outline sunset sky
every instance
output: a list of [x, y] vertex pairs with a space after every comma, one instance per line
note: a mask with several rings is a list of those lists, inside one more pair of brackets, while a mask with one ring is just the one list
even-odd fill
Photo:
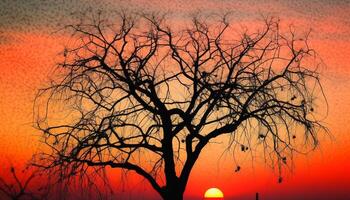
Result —
[[[60, 59], [61, 53], [68, 39], [57, 30], [71, 21], [73, 14], [79, 11], [89, 11], [90, 6], [107, 12], [120, 9], [133, 11], [168, 12], [179, 24], [194, 12], [217, 13], [232, 11], [232, 19], [233, 23], [252, 24], [263, 16], [274, 16], [280, 18], [282, 24], [293, 24], [302, 32], [311, 29], [310, 43], [322, 59], [326, 66], [321, 69], [321, 79], [329, 106], [329, 111], [324, 123], [329, 129], [331, 136], [321, 136], [320, 146], [313, 152], [305, 156], [301, 155], [296, 156], [294, 169], [286, 174], [282, 184], [277, 184], [278, 174], [259, 160], [252, 162], [248, 155], [237, 158], [243, 169], [238, 173], [234, 173], [235, 163], [230, 155], [220, 156], [224, 149], [217, 144], [212, 144], [204, 150], [191, 175], [184, 199], [202, 199], [205, 190], [212, 187], [220, 188], [226, 199], [246, 200], [255, 198], [255, 193], [259, 192], [262, 200], [267, 199], [350, 199], [350, 42], [350, 0], [322, 0], [268, 1], [250, 0], [244, 1], [222, 0], [165, 1], [157, 0], [102, 0], [98, 1], [86, 0], [57, 1], [53, 0], [1, 0], [0, 5], [0, 148], [0, 176], [5, 176], [10, 165], [23, 167], [40, 146], [38, 130], [33, 128], [33, 102], [38, 89], [45, 85], [55, 65]], [[155, 199], [159, 198], [146, 182], [131, 173], [126, 183], [120, 184], [120, 179], [124, 178], [118, 170], [111, 170], [112, 181], [121, 199]]]

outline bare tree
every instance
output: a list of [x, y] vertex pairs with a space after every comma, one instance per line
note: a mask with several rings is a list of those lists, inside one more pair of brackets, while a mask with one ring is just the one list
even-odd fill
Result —
[[[280, 29], [278, 20], [271, 18], [264, 20], [254, 32], [243, 27], [239, 30], [231, 26], [227, 16], [214, 20], [205, 19], [199, 16], [193, 18], [185, 28], [169, 26], [165, 17], [145, 14], [141, 16], [121, 14], [112, 21], [102, 17], [100, 12], [89, 18], [85, 18], [78, 23], [67, 27], [72, 33], [71, 44], [63, 52], [64, 60], [58, 67], [57, 74], [61, 76], [47, 88], [40, 91], [37, 102], [42, 106], [44, 98], [45, 109], [38, 112], [37, 125], [43, 132], [44, 141], [52, 151], [42, 153], [43, 166], [47, 168], [59, 168], [61, 173], [68, 177], [81, 173], [85, 173], [88, 168], [103, 169], [108, 166], [135, 172], [147, 180], [163, 199], [182, 199], [192, 169], [204, 147], [220, 135], [226, 138], [230, 147], [237, 146], [246, 152], [254, 147], [261, 147], [267, 161], [277, 166], [285, 165], [294, 152], [299, 152], [316, 147], [318, 143], [317, 131], [324, 128], [317, 118], [315, 103], [319, 97], [324, 98], [317, 70], [317, 55], [308, 45], [308, 33], [300, 37], [291, 28], [284, 34]], [[54, 111], [62, 103], [69, 113], [66, 117]], [[58, 120], [50, 120], [51, 116], [56, 116]]]

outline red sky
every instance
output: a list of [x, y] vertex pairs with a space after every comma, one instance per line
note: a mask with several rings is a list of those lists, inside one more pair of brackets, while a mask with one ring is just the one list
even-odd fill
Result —
[[[61, 24], [69, 21], [71, 12], [91, 6], [113, 9], [121, 5], [124, 9], [139, 10], [170, 11], [180, 23], [190, 12], [218, 12], [231, 9], [234, 11], [234, 19], [242, 23], [254, 21], [259, 18], [260, 14], [278, 16], [285, 24], [292, 23], [301, 29], [312, 28], [313, 32], [310, 41], [313, 47], [324, 61], [327, 67], [322, 70], [322, 81], [329, 105], [329, 113], [325, 123], [333, 137], [322, 139], [319, 149], [306, 156], [296, 156], [294, 170], [286, 176], [283, 184], [277, 184], [278, 175], [259, 161], [253, 162], [248, 158], [241, 157], [241, 161], [244, 167], [240, 173], [233, 173], [235, 164], [230, 156], [219, 159], [220, 153], [223, 149], [213, 144], [203, 152], [191, 176], [186, 193], [186, 199], [201, 199], [206, 189], [212, 187], [218, 187], [224, 192], [226, 199], [254, 199], [255, 192], [259, 192], [262, 199], [350, 199], [350, 175], [349, 171], [350, 161], [350, 50], [350, 2], [346, 1], [211, 1], [194, 1], [190, 3], [183, 1], [175, 1], [171, 4], [164, 1], [149, 1], [135, 0], [128, 3], [124, 1], [102, 1], [96, 4], [92, 1], [60, 2], [43, 4], [39, 1], [24, 2], [20, 1], [5, 1], [0, 4], [0, 147], [0, 175], [4, 175], [11, 164], [21, 166], [29, 160], [31, 156], [38, 148], [38, 131], [33, 128], [33, 119], [32, 112], [33, 100], [38, 89], [44, 85], [47, 76], [53, 68], [66, 41], [60, 34], [52, 33]], [[140, 199], [140, 193], [143, 199], [159, 198], [144, 180], [138, 179], [136, 175], [130, 175], [128, 183], [123, 186], [118, 183], [121, 176], [117, 170], [112, 170], [115, 184], [122, 199]], [[137, 186], [133, 190], [127, 189], [135, 184]]]

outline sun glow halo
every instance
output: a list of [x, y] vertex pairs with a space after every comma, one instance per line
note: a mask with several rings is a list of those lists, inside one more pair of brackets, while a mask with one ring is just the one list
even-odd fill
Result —
[[204, 197], [205, 199], [209, 198], [207, 199], [214, 199], [212, 198], [219, 199], [224, 197], [224, 196], [222, 192], [222, 191], [217, 188], [211, 188], [209, 189], [205, 192]]

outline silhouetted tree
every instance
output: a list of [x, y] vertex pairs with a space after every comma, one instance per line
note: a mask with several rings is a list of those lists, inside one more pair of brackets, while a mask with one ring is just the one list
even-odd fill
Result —
[[231, 26], [227, 16], [214, 20], [198, 16], [193, 18], [185, 28], [170, 26], [165, 17], [145, 14], [140, 16], [120, 14], [118, 17], [104, 18], [100, 12], [89, 18], [85, 17], [76, 24], [71, 25], [66, 28], [72, 30], [71, 43], [63, 52], [64, 61], [59, 64], [56, 74], [61, 75], [49, 87], [40, 91], [37, 99], [38, 105], [45, 105], [45, 109], [38, 111], [37, 125], [44, 133], [44, 141], [51, 149], [41, 155], [42, 166], [49, 168], [59, 168], [64, 177], [69, 177], [86, 172], [88, 168], [102, 169], [108, 166], [135, 172], [147, 180], [163, 199], [182, 199], [192, 169], [204, 147], [214, 139], [220, 136], [227, 136], [228, 145], [240, 147], [244, 151], [251, 150], [252, 145], [262, 147], [267, 159], [271, 160], [273, 165], [284, 165], [292, 154], [307, 147], [313, 148], [318, 145], [317, 130], [323, 127], [314, 114], [317, 87], [323, 99], [317, 66], [317, 56], [308, 43], [308, 33], [299, 38], [291, 27], [287, 33], [281, 33], [278, 20], [271, 18], [266, 19], [254, 33], [243, 27], [238, 29]]

